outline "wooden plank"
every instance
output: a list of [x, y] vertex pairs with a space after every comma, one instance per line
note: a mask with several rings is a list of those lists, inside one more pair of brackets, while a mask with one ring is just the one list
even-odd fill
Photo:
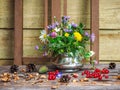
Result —
[[61, 0], [51, 0], [51, 14], [52, 24], [54, 21], [54, 16], [56, 16], [57, 20], [60, 21], [61, 19]]
[[86, 27], [84, 27], [88, 29], [89, 28], [90, 30], [90, 0], [67, 0], [67, 15], [71, 17], [70, 20], [71, 21], [73, 21], [78, 24], [81, 22], [84, 24], [85, 24]]
[[[108, 0], [101, 0], [99, 1], [100, 9], [99, 7], [100, 17], [100, 29], [106, 29], [104, 30], [111, 29], [120, 29], [120, 24], [119, 26], [120, 20], [120, 4], [119, 6], [120, 0], [109, 0], [109, 2], [108, 4]], [[23, 9], [24, 7], [24, 28], [43, 28], [44, 26], [44, 0], [26, 0], [22, 1], [24, 2]], [[90, 0], [67, 0], [67, 15], [70, 16], [71, 16], [71, 21], [74, 21], [79, 24], [79, 22], [83, 22], [86, 26], [86, 28], [90, 28]], [[14, 28], [14, 0], [0, 0], [0, 28]], [[60, 4], [64, 4], [64, 1], [64, 0], [63, 1], [63, 3]], [[64, 15], [63, 12], [62, 15]], [[50, 16], [52, 15], [50, 14], [49, 14]]]
[[[119, 26], [120, 20], [120, 4], [119, 6], [120, 0], [109, 0], [109, 2], [108, 4], [108, 0], [99, 0], [99, 6], [100, 4], [99, 11], [100, 15], [99, 13], [100, 18], [99, 16], [100, 29], [120, 29], [120, 24]], [[67, 7], [67, 12], [68, 16], [71, 16], [71, 21], [75, 21], [76, 23], [83, 22], [86, 26], [86, 28], [90, 28], [90, 0], [68, 0], [67, 2], [68, 6], [67, 4], [68, 9]]]
[[[57, 87], [58, 90], [96, 90], [94, 89], [99, 90], [120, 90], [120, 82], [117, 78], [117, 77], [119, 73], [120, 64], [117, 64], [115, 69], [110, 69], [109, 72], [109, 77], [108, 79], [104, 78], [102, 80], [98, 80], [98, 78], [91, 78], [87, 79], [90, 80], [86, 82], [84, 81], [80, 81], [74, 82], [72, 81], [76, 78], [73, 77], [73, 73], [70, 73], [68, 74], [71, 78], [69, 82], [69, 84], [68, 82], [66, 87], [66, 83], [63, 83], [59, 82], [59, 78], [56, 78], [56, 80], [50, 80], [46, 81], [47, 79], [48, 78], [42, 79], [38, 77], [41, 77], [41, 75], [45, 75], [43, 76], [48, 77], [48, 74], [42, 74], [36, 75], [36, 73], [30, 73], [31, 76], [33, 76], [33, 78], [29, 80], [26, 80], [27, 73], [25, 73], [21, 72], [17, 74], [19, 76], [19, 80], [16, 80], [16, 82], [14, 82], [13, 74], [11, 72], [10, 75], [11, 76], [10, 79], [11, 81], [7, 83], [8, 82], [4, 83], [6, 82], [0, 82], [0, 86], [1, 90], [14, 90], [15, 88], [19, 90], [41, 90], [39, 89], [44, 90], [51, 90], [53, 86], [56, 87]], [[84, 76], [81, 75], [82, 72], [87, 69], [90, 69], [91, 66], [90, 65], [86, 65], [78, 72], [75, 73], [81, 78], [79, 79], [84, 79]], [[5, 72], [9, 72], [9, 70], [10, 66], [0, 66], [0, 72], [1, 74]], [[108, 67], [108, 64], [101, 64], [97, 66], [97, 68], [102, 69], [105, 67]], [[25, 64], [24, 66], [20, 66], [19, 68], [20, 70], [24, 68], [25, 70]], [[51, 66], [48, 71], [54, 70]], [[41, 65], [37, 65], [37, 70], [40, 66]], [[56, 83], [58, 84], [56, 85], [57, 84], [54, 85], [53, 82]], [[94, 70], [88, 70], [91, 72]], [[78, 79], [77, 77], [76, 79]]]
[[63, 11], [65, 16], [67, 16], [67, 0], [64, 0], [64, 11]]
[[46, 64], [50, 64], [50, 58], [46, 57], [24, 57], [23, 60], [23, 64], [27, 64], [31, 63], [38, 64], [43, 64], [41, 65]]
[[0, 58], [13, 58], [14, 50], [14, 46], [13, 48], [14, 44], [14, 31], [12, 30], [4, 30], [4, 29], [0, 31]]
[[23, 0], [15, 0], [15, 15], [14, 20], [15, 24], [14, 25], [15, 29], [14, 33], [15, 31], [14, 36], [15, 41], [14, 44], [14, 64], [19, 65], [23, 64], [22, 63], [23, 48], [23, 29], [22, 31], [23, 27]]
[[0, 60], [0, 66], [4, 66], [11, 65], [13, 64], [13, 60], [9, 59], [11, 60], [6, 60], [8, 59], [4, 60]]
[[95, 40], [93, 46], [92, 43], [92, 39], [91, 42], [91, 50], [95, 52], [95, 56], [97, 61], [99, 61], [99, 0], [91, 0], [91, 29], [90, 33], [93, 34], [94, 32], [95, 36]]
[[14, 17], [14, 0], [0, 0], [0, 28], [13, 28], [14, 26], [14, 19], [13, 21]]
[[108, 30], [110, 31], [104, 30], [100, 30], [100, 43], [99, 41], [100, 49], [100, 60], [106, 60], [104, 61], [109, 60], [114, 61], [115, 60], [119, 60], [120, 62], [120, 54], [119, 56], [120, 50], [120, 30], [114, 30], [116, 31], [112, 30]]
[[47, 32], [48, 19], [48, 0], [44, 0], [44, 16], [45, 14], [44, 21], [44, 28], [46, 31]]
[[24, 30], [23, 33], [23, 57], [37, 57], [42, 56], [42, 51], [39, 51], [35, 50], [35, 46], [38, 45], [40, 45], [39, 34], [40, 36], [40, 31], [38, 30]]
[[120, 24], [119, 26], [120, 20], [120, 0], [108, 0], [110, 1], [106, 0], [99, 0], [100, 4], [99, 3], [100, 7], [100, 13], [99, 11], [100, 15], [99, 19], [100, 17], [100, 29], [120, 29]]
[[44, 26], [44, 16], [45, 18], [44, 13], [44, 1], [46, 0], [23, 0], [23, 27], [26, 28], [43, 28]]

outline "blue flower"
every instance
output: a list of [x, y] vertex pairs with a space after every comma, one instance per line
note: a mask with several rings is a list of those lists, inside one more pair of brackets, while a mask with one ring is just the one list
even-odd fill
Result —
[[72, 27], [76, 28], [78, 25], [73, 22], [71, 23]]
[[85, 36], [90, 37], [89, 33], [87, 32], [85, 32]]
[[73, 30], [65, 29], [63, 30], [66, 32], [71, 32]]
[[63, 16], [62, 19], [62, 21], [64, 24], [67, 23], [70, 18], [70, 16]]

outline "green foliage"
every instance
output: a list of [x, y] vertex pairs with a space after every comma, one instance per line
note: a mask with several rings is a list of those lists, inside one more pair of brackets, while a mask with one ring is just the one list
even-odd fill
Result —
[[84, 29], [84, 25], [81, 23], [78, 25], [74, 23], [70, 23], [69, 21], [69, 17], [67, 16], [63, 16], [61, 21], [62, 22], [58, 23], [57, 19], [54, 18], [55, 22], [52, 24], [48, 26], [48, 32], [50, 33], [43, 33], [43, 30], [40, 35], [40, 40], [41, 40], [43, 44], [41, 45], [45, 46], [44, 50], [49, 54], [51, 54], [53, 56], [57, 56], [63, 54], [68, 54], [68, 55], [73, 57], [77, 55], [78, 57], [78, 55], [85, 59], [87, 59], [92, 55], [91, 52], [92, 51], [89, 51], [87, 47], [89, 43], [90, 37], [90, 36], [87, 32], [87, 35], [85, 30], [82, 29]]

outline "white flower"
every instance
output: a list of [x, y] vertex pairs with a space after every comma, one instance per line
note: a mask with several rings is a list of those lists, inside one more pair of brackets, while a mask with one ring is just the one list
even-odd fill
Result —
[[39, 39], [43, 42], [45, 43], [45, 42], [47, 38], [47, 34], [45, 30], [42, 30], [40, 33]]
[[94, 55], [96, 53], [94, 51], [90, 51], [90, 57]]
[[56, 27], [54, 30], [57, 32], [61, 31], [59, 30], [61, 29]]

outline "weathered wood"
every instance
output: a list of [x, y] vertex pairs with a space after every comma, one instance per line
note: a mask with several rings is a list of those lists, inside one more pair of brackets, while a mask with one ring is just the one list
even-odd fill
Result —
[[40, 36], [40, 31], [38, 30], [24, 30], [23, 33], [23, 57], [35, 57], [42, 56], [42, 52], [35, 50], [35, 46], [38, 45], [40, 45], [39, 34]]
[[63, 13], [66, 17], [67, 15], [67, 0], [64, 0], [64, 8], [63, 6], [64, 10], [63, 12], [65, 13]]
[[44, 19], [44, 28], [46, 31], [47, 32], [48, 19], [48, 0], [44, 0], [44, 16], [45, 14]]
[[14, 26], [14, 0], [0, 0], [0, 28], [13, 28]]
[[[100, 16], [99, 18], [100, 22], [100, 29], [116, 29], [114, 28], [119, 29], [120, 27], [120, 25], [117, 23], [120, 23], [120, 15], [119, 17], [120, 13], [120, 9], [119, 6], [120, 0], [109, 0], [109, 2], [108, 4], [108, 0], [101, 0], [99, 1], [100, 9], [99, 8]], [[67, 5], [68, 3], [67, 14], [72, 17], [72, 21], [78, 22], [76, 23], [83, 22], [86, 26], [86, 28], [90, 28], [90, 0], [68, 0]]]
[[[120, 20], [120, 11], [119, 6], [120, 0], [109, 0], [109, 2], [108, 4], [108, 0], [101, 0], [99, 1], [100, 9], [99, 7], [100, 17], [100, 28], [103, 29], [120, 29], [120, 24], [119, 26]], [[24, 7], [24, 28], [39, 28], [44, 27], [44, 0], [26, 0], [22, 1], [24, 2], [23, 9]], [[86, 26], [86, 28], [90, 28], [90, 0], [67, 0], [67, 15], [70, 16], [71, 16], [71, 21], [73, 21], [78, 22], [76, 23], [83, 22]], [[14, 5], [14, 0], [0, 0], [0, 24], [0, 28], [13, 28], [14, 18], [14, 9], [13, 11]], [[63, 3], [60, 4], [64, 4], [64, 1], [64, 0], [63, 1]]]
[[14, 64], [19, 65], [23, 64], [22, 63], [23, 49], [23, 0], [15, 0], [15, 12], [14, 23], [15, 21], [14, 26], [15, 27], [14, 34], [14, 41], [15, 39], [14, 44]]
[[119, 60], [120, 62], [120, 57], [119, 52], [120, 54], [120, 47], [119, 49], [120, 45], [120, 30], [114, 30], [116, 31], [112, 30], [108, 31], [100, 30], [100, 43], [99, 41], [100, 49], [100, 60], [106, 60], [104, 61], [109, 60], [115, 61], [113, 60]]
[[38, 64], [50, 64], [50, 58], [41, 56], [42, 57], [23, 57], [23, 64], [27, 64], [31, 63]]
[[43, 28], [44, 26], [44, 1], [46, 0], [23, 0], [23, 27], [26, 28]]
[[[0, 82], [0, 89], [3, 90], [11, 90], [9, 89], [14, 90], [52, 90], [50, 89], [54, 86], [58, 87], [55, 89], [62, 90], [120, 90], [120, 80], [119, 80], [115, 77], [118, 75], [120, 67], [120, 64], [117, 64], [116, 68], [112, 70], [109, 70], [109, 78], [107, 79], [103, 78], [103, 80], [97, 80], [97, 78], [89, 78], [88, 81], [84, 82], [83, 80], [81, 83], [80, 79], [84, 78], [84, 76], [81, 76], [81, 71], [82, 73], [84, 69], [85, 70], [90, 69], [90, 65], [85, 65], [79, 72], [75, 72], [78, 73], [79, 77], [79, 79], [77, 77], [76, 79], [73, 77], [72, 76], [73, 73], [71, 73], [67, 74], [71, 76], [71, 79], [69, 83], [61, 83], [59, 82], [59, 78], [55, 78], [57, 79], [53, 81], [54, 80], [48, 80], [48, 78], [43, 79], [42, 78], [43, 82], [39, 82], [37, 81], [40, 81], [41, 79], [39, 79], [40, 75], [45, 75], [43, 76], [47, 77], [47, 74], [40, 74], [35, 76], [35, 78], [32, 79], [27, 81], [26, 79], [25, 81], [25, 77], [26, 73], [21, 73], [23, 74], [19, 73], [16, 75], [21, 76], [19, 80], [15, 80], [17, 81], [15, 83], [13, 79], [9, 82]], [[1, 74], [5, 72], [9, 72], [9, 70], [10, 66], [0, 66], [0, 74]], [[105, 67], [108, 67], [108, 64], [101, 64], [97, 66], [97, 68], [102, 69]], [[23, 66], [19, 66], [19, 68], [20, 70], [24, 68], [24, 69], [26, 68], [25, 65]], [[35, 73], [30, 73], [31, 75], [33, 74], [33, 78], [35, 74]], [[37, 70], [40, 66], [41, 65], [37, 65]], [[72, 81], [74, 80], [78, 80], [77, 82]], [[51, 68], [48, 69], [51, 70]], [[67, 73], [62, 73], [65, 74]], [[11, 73], [10, 74], [11, 76]], [[34, 82], [37, 82], [37, 83]]]
[[[91, 21], [90, 28], [91, 28], [90, 32], [91, 36], [93, 34], [95, 34], [95, 38], [94, 45], [91, 44], [93, 43], [92, 40], [90, 41], [91, 43], [90, 49], [95, 52], [95, 57], [98, 62], [99, 62], [99, 0], [91, 0], [91, 9], [90, 7], [91, 11]], [[93, 56], [93, 58], [94, 58], [94, 57]]]
[[61, 0], [51, 0], [51, 7], [52, 5], [51, 10], [51, 14], [52, 24], [54, 21], [54, 16], [56, 16], [57, 20], [60, 21], [61, 19]]
[[13, 59], [1, 59], [0, 62], [0, 66], [5, 66], [14, 64], [13, 63]]
[[100, 20], [100, 28], [103, 29], [101, 28], [106, 29], [120, 29], [120, 24], [119, 26], [120, 22], [120, 4], [119, 6], [120, 0], [109, 0], [109, 3], [108, 0], [99, 0], [100, 4], [99, 3], [100, 7], [100, 13], [99, 11], [100, 15], [100, 18], [99, 16]]
[[67, 15], [71, 17], [70, 21], [74, 21], [74, 22], [79, 24], [81, 21], [84, 25], [85, 23], [86, 28], [90, 28], [90, 0], [67, 0]]
[[2, 29], [1, 31], [0, 29], [0, 59], [3, 58], [13, 58], [14, 50], [14, 46], [13, 48], [14, 44], [14, 31], [12, 30], [6, 30]]

